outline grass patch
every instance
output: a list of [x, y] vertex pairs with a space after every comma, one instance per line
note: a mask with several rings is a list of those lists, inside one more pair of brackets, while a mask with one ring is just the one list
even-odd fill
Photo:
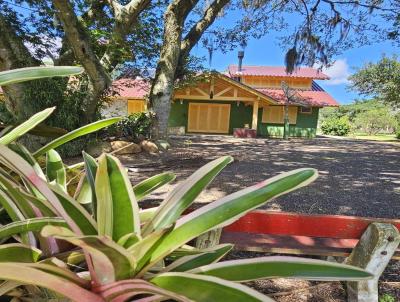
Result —
[[369, 135], [365, 133], [353, 133], [355, 134], [350, 134], [349, 137], [357, 139], [367, 140], [382, 141], [400, 141], [396, 138], [395, 134], [383, 134]]

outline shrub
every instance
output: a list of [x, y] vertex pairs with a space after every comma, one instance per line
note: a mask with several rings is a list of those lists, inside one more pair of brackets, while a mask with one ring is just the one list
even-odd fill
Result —
[[400, 139], [400, 127], [399, 125], [396, 131], [396, 138], [399, 139]]
[[14, 141], [36, 126], [51, 114], [54, 109], [46, 109], [0, 138], [0, 203], [11, 221], [0, 227], [0, 241], [9, 240], [0, 246], [0, 253], [1, 291], [22, 299], [26, 296], [32, 300], [66, 297], [74, 301], [162, 301], [166, 300], [185, 301], [273, 301], [267, 297], [239, 283], [262, 278], [285, 277], [319, 280], [363, 280], [373, 277], [368, 272], [350, 266], [309, 259], [289, 257], [265, 257], [215, 263], [231, 250], [231, 244], [218, 245], [208, 249], [196, 249], [187, 245], [192, 240], [203, 233], [218, 227], [223, 227], [246, 213], [276, 197], [306, 185], [318, 177], [315, 169], [298, 169], [281, 175], [230, 195], [183, 216], [183, 214], [207, 185], [233, 160], [230, 156], [221, 157], [205, 165], [172, 191], [158, 207], [140, 210], [138, 202], [151, 192], [176, 178], [170, 173], [159, 174], [132, 187], [128, 178], [127, 171], [115, 157], [104, 154], [97, 160], [83, 152], [85, 172], [74, 176], [81, 176], [79, 185], [71, 191], [67, 176], [68, 169], [54, 148], [72, 139], [116, 122], [115, 118], [97, 122], [71, 132], [32, 153]]
[[330, 118], [325, 120], [321, 125], [321, 129], [322, 133], [328, 135], [345, 136], [349, 134], [351, 127], [350, 123], [347, 117], [343, 116], [345, 117], [337, 118]]
[[123, 137], [129, 137], [135, 141], [143, 139], [150, 139], [153, 116], [152, 112], [142, 112], [140, 113], [135, 113], [123, 118], [122, 120], [109, 129], [108, 133], [112, 136]]
[[389, 294], [383, 294], [383, 295], [379, 297], [379, 302], [396, 302], [396, 299], [393, 295]]

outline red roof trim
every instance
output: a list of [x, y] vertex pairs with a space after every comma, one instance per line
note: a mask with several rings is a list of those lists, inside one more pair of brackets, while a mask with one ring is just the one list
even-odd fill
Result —
[[[307, 103], [309, 106], [318, 107], [333, 106], [331, 107], [339, 106], [339, 103], [330, 95], [324, 91], [302, 90], [296, 90], [302, 102]], [[283, 104], [285, 103], [286, 99], [283, 89], [273, 89], [261, 88], [256, 90], [270, 97], [278, 102], [278, 103]]]
[[140, 99], [144, 99], [148, 94], [150, 90], [150, 84], [149, 82], [139, 78], [135, 79], [124, 78], [114, 81], [112, 85], [112, 91], [116, 96], [124, 98]]
[[306, 78], [323, 80], [327, 80], [330, 78], [325, 74], [318, 69], [307, 67], [300, 67], [295, 69], [293, 73], [289, 74], [286, 72], [286, 68], [282, 66], [253, 66], [247, 65], [243, 66], [240, 72], [237, 65], [228, 65], [228, 72], [231, 77], [244, 75], [247, 76], [268, 76], [281, 77], [302, 78]]

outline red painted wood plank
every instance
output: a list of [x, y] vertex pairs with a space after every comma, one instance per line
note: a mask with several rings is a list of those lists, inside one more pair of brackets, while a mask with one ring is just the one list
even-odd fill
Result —
[[284, 235], [318, 237], [322, 237], [342, 239], [359, 239], [370, 223], [375, 222], [385, 222], [393, 224], [400, 230], [400, 220], [371, 218], [351, 216], [329, 215], [312, 215], [282, 212], [277, 212], [261, 210], [256, 210], [247, 214], [229, 226], [225, 227], [225, 230], [231, 232], [239, 232], [265, 234], [274, 235]]

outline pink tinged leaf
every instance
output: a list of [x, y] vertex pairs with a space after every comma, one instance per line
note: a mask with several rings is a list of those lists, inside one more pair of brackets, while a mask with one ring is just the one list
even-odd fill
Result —
[[91, 259], [93, 262], [93, 268], [101, 284], [105, 284], [128, 278], [132, 275], [135, 267], [134, 257], [131, 255], [123, 248], [109, 238], [101, 236], [77, 236], [66, 228], [50, 226], [46, 226], [42, 231], [42, 235], [46, 237], [50, 236], [67, 241], [82, 248], [85, 251], [90, 254]]
[[[169, 298], [164, 297], [160, 295], [154, 295], [152, 296], [143, 298], [135, 300], [135, 302], [158, 302], [167, 300]], [[125, 301], [127, 300], [122, 300]]]
[[99, 287], [95, 289], [103, 297], [108, 301], [119, 302], [125, 301], [130, 298], [140, 294], [145, 294], [160, 295], [168, 299], [172, 299], [176, 301], [183, 302], [189, 302], [193, 301], [183, 296], [175, 293], [165, 289], [163, 289], [148, 282], [140, 279], [133, 279], [129, 280], [125, 280]]
[[80, 230], [83, 235], [97, 235], [97, 226], [96, 222], [84, 208], [77, 202], [56, 185], [50, 185], [50, 187], [55, 194], [58, 199], [63, 207], [66, 211], [70, 218], [72, 220], [76, 223]]
[[106, 302], [101, 296], [95, 294], [88, 290], [84, 289], [72, 282], [70, 282], [63, 278], [58, 277], [52, 274], [30, 267], [25, 266], [24, 264], [15, 263], [9, 262], [11, 263], [0, 263], [0, 275], [1, 279], [6, 280], [43, 287], [58, 293], [74, 301]]
[[0, 285], [0, 297], [4, 295], [15, 288], [19, 286], [23, 285], [23, 283], [21, 283], [13, 281], [3, 281]]
[[61, 278], [63, 278], [78, 285], [83, 288], [89, 289], [90, 287], [90, 281], [88, 280], [83, 279], [79, 277], [74, 273], [67, 269], [68, 268], [59, 267], [53, 264], [41, 263], [35, 263], [31, 264], [26, 264], [26, 266], [38, 269], [44, 272], [46, 272]]
[[24, 178], [40, 192], [54, 207], [58, 215], [65, 219], [68, 224], [74, 232], [78, 234], [82, 234], [82, 231], [75, 222], [67, 213], [57, 197], [54, 193], [48, 186], [46, 182], [38, 175], [28, 162], [27, 162], [20, 156], [8, 148], [0, 144], [0, 162], [2, 163], [10, 169], [21, 175]]

